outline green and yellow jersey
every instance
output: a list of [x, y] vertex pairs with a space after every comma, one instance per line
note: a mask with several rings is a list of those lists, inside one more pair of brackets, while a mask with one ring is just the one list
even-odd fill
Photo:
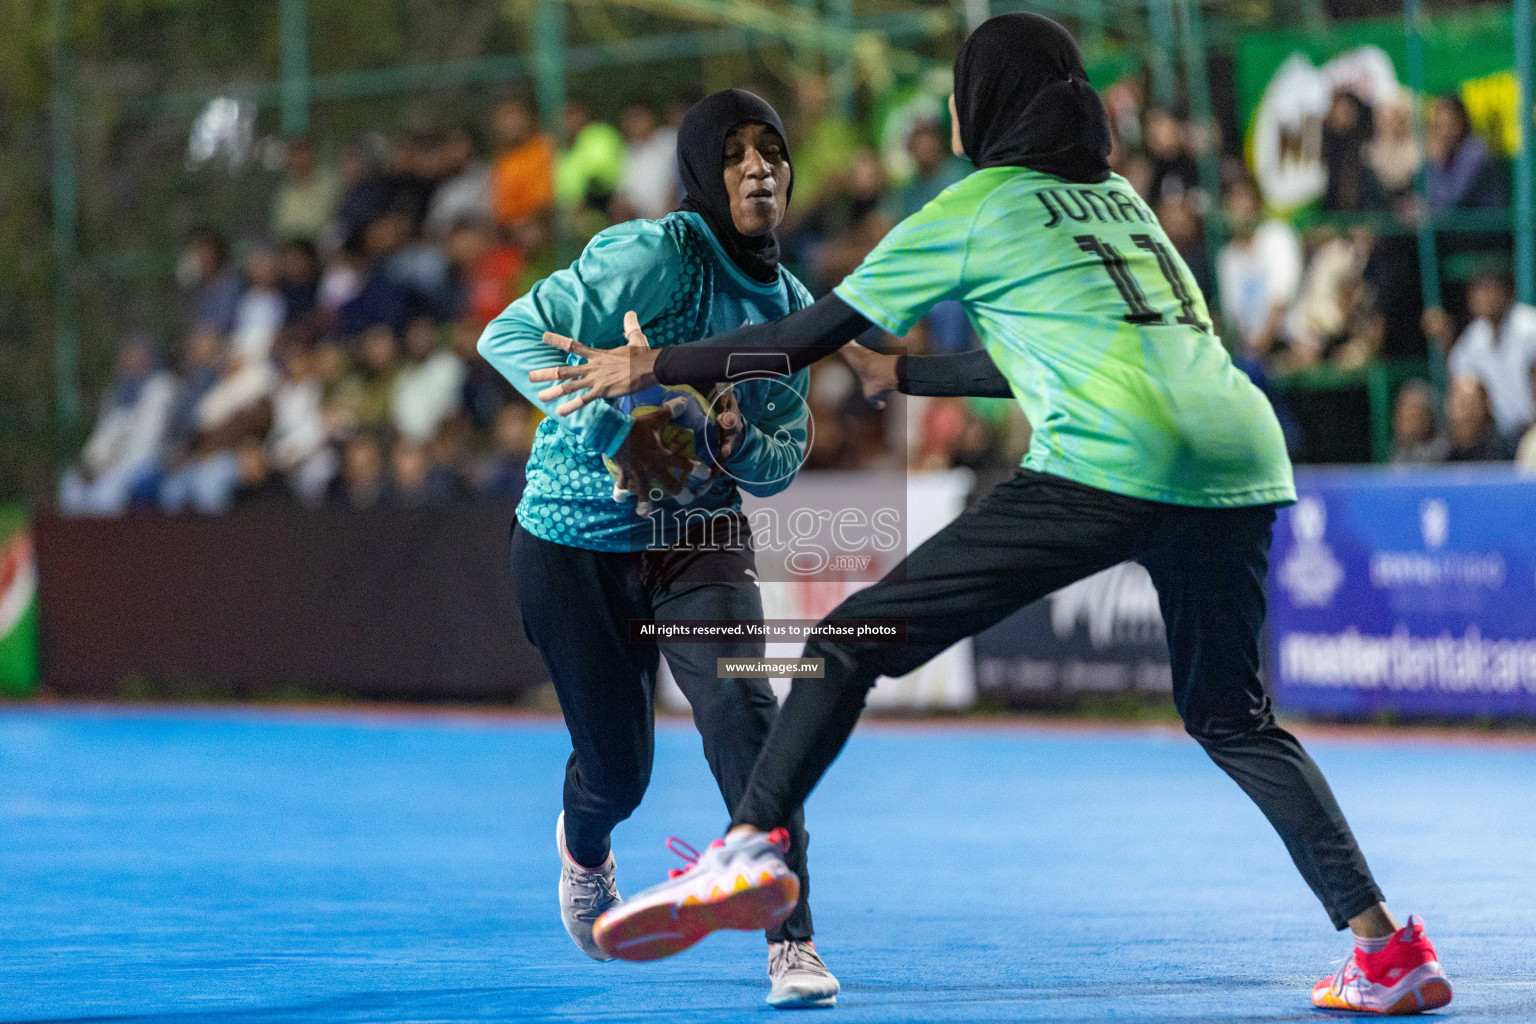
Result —
[[979, 170], [952, 186], [892, 231], [834, 291], [845, 303], [888, 332], [903, 336], [933, 303], [960, 300], [986, 349], [1006, 379], [1035, 431], [1023, 466], [1116, 493], [1179, 505], [1231, 507], [1295, 501], [1293, 477], [1280, 428], [1268, 400], [1233, 364], [1212, 325], [1204, 297], [1150, 209], [1118, 174], [1099, 184], [1081, 184], [1011, 165]]

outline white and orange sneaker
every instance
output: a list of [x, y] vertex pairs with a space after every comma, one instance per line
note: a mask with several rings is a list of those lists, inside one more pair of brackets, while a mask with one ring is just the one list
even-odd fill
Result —
[[1318, 981], [1312, 992], [1312, 1001], [1318, 1008], [1397, 1015], [1416, 1014], [1444, 1006], [1451, 1001], [1452, 991], [1420, 918], [1412, 916], [1403, 928], [1384, 940], [1356, 939], [1356, 949], [1335, 975]]
[[603, 914], [594, 924], [593, 939], [603, 952], [620, 959], [638, 961], [659, 959], [683, 951], [713, 931], [726, 929], [765, 931], [786, 919], [799, 901], [799, 880], [781, 856], [788, 850], [789, 836], [783, 828], [769, 833], [758, 833], [712, 842], [701, 855], [677, 839], [668, 839], [668, 847], [693, 862], [689, 868], [672, 871], [668, 881], [651, 888]]

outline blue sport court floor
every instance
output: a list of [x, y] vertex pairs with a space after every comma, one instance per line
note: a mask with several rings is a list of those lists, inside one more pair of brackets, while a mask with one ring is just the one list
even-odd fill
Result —
[[[551, 841], [567, 744], [558, 720], [333, 712], [11, 707], [0, 716], [0, 1021], [214, 1022], [763, 1021], [781, 1016], [767, 1007], [762, 937], [728, 932], [670, 961], [643, 965], [588, 962], [562, 933], [554, 900], [557, 858]], [[862, 727], [809, 806], [818, 944], [845, 988], [828, 1021], [1321, 1021], [1306, 999], [1312, 981], [1346, 951], [1258, 812], [1191, 742], [1175, 732], [873, 725]], [[1308, 743], [1335, 786], [1395, 908], [1424, 915], [1458, 993], [1442, 1016], [1474, 1021], [1536, 1021], [1536, 746], [1421, 738], [1320, 736]], [[655, 776], [646, 804], [616, 835], [621, 887], [631, 892], [660, 879], [675, 860], [661, 843], [672, 832], [703, 846], [725, 819], [689, 723], [660, 725]]]

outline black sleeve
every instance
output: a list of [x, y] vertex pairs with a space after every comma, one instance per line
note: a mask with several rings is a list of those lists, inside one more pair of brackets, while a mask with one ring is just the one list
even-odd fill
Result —
[[775, 321], [746, 327], [697, 342], [666, 347], [658, 353], [653, 372], [660, 384], [703, 386], [745, 377], [793, 373], [834, 352], [872, 326], [871, 322], [830, 292], [811, 305]]
[[900, 356], [896, 366], [897, 390], [903, 394], [935, 397], [950, 396], [994, 398], [1012, 398], [1013, 394], [1005, 378], [985, 350], [979, 349], [953, 355]]

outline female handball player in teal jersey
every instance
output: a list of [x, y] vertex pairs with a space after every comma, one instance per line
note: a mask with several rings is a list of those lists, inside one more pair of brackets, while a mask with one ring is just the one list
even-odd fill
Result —
[[[702, 643], [631, 643], [630, 621], [691, 619], [762, 620], [763, 612], [738, 488], [764, 495], [788, 487], [804, 458], [807, 441], [804, 370], [785, 378], [734, 387], [735, 406], [721, 413], [717, 454], [702, 453], [718, 470], [696, 481], [685, 507], [651, 491], [651, 480], [676, 481], [673, 452], [661, 442], [668, 414], [630, 415], [602, 402], [568, 418], [548, 417], [537, 431], [511, 545], [511, 568], [525, 632], [542, 653], [573, 742], [556, 833], [562, 868], [558, 889], [564, 926], [580, 948], [598, 960], [612, 958], [592, 941], [593, 921], [620, 902], [609, 832], [636, 809], [650, 780], [654, 742], [653, 702], [661, 655], [691, 705], [707, 759], [729, 811], [739, 801], [778, 708], [766, 678], [717, 678], [717, 658], [761, 659], [761, 638]], [[626, 310], [639, 311], [658, 346], [687, 341], [788, 314], [811, 303], [803, 286], [778, 264], [777, 228], [791, 195], [791, 167], [782, 124], [770, 105], [748, 92], [727, 89], [691, 107], [677, 136], [679, 168], [688, 195], [682, 210], [655, 221], [640, 220], [606, 229], [592, 240], [576, 263], [538, 283], [487, 327], [478, 350], [531, 400], [553, 413], [528, 384], [529, 371], [565, 361], [540, 341], [546, 331], [579, 333], [622, 345]], [[786, 860], [800, 894], [781, 918], [762, 924], [769, 941], [770, 1002], [780, 1007], [832, 1005], [839, 985], [813, 948], [802, 812], [795, 807], [783, 819], [797, 845]]]
[[1144, 202], [1108, 166], [1108, 121], [1069, 34], [1049, 19], [1017, 13], [989, 20], [967, 39], [955, 61], [954, 144], [978, 169], [896, 227], [829, 296], [774, 323], [751, 326], [696, 345], [605, 354], [565, 338], [545, 339], [588, 362], [537, 376], [567, 410], [656, 381], [724, 381], [755, 354], [797, 367], [874, 325], [901, 336], [937, 301], [960, 300], [982, 340], [986, 356], [952, 357], [946, 383], [862, 351], [853, 360], [867, 377], [883, 375], [906, 390], [951, 388], [974, 394], [1012, 394], [1035, 429], [1022, 469], [918, 549], [883, 581], [846, 599], [828, 618], [906, 620], [907, 641], [899, 644], [810, 643], [804, 656], [825, 659], [825, 679], [796, 681], [760, 756], [727, 836], [686, 873], [646, 892], [598, 920], [597, 943], [634, 960], [672, 954], [719, 928], [760, 927], [793, 908], [797, 882], [783, 862], [787, 824], [846, 742], [877, 677], [903, 675], [954, 643], [1069, 583], [1126, 560], [1140, 561], [1156, 585], [1167, 634], [1175, 703], [1189, 733], [1259, 806], [1338, 929], [1352, 928], [1356, 950], [1340, 970], [1316, 984], [1311, 997], [1319, 1007], [1405, 1014], [1445, 1005], [1452, 993], [1419, 919], [1396, 923], [1325, 780], [1297, 740], [1277, 723], [1258, 676], [1267, 562], [1276, 507], [1296, 498], [1282, 434], [1266, 398], [1231, 364], [1192, 276]]

